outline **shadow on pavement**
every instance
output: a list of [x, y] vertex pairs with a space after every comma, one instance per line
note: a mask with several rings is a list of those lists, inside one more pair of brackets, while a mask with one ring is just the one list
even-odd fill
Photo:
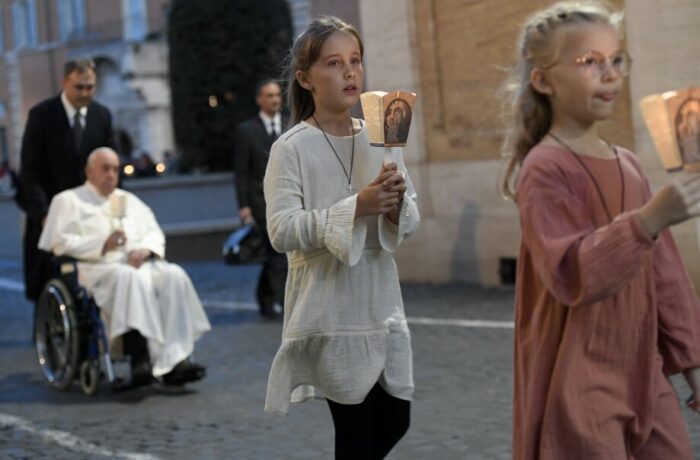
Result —
[[66, 391], [56, 390], [49, 386], [39, 370], [35, 373], [22, 372], [8, 375], [0, 380], [0, 406], [7, 403], [14, 404], [38, 404], [61, 405], [74, 405], [78, 404], [87, 405], [111, 403], [122, 404], [137, 404], [151, 397], [181, 397], [196, 394], [197, 390], [191, 387], [164, 387], [157, 384], [116, 392], [112, 391], [107, 383], [103, 382], [99, 392], [93, 396], [83, 394], [77, 381]]

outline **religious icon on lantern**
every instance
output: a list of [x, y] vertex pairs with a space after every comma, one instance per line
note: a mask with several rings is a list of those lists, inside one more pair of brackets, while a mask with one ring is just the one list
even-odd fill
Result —
[[647, 96], [641, 101], [640, 105], [645, 121], [665, 168], [670, 171], [682, 169], [694, 171], [700, 171], [700, 86], [691, 88]]
[[365, 92], [360, 97], [371, 146], [385, 147], [385, 162], [391, 161], [391, 147], [402, 147], [406, 145], [411, 123], [416, 94], [411, 92], [401, 91], [386, 92], [382, 91]]
[[394, 98], [389, 104], [385, 112], [385, 144], [396, 144], [405, 145], [407, 141], [412, 115], [412, 109], [410, 104], [403, 98]]
[[686, 99], [680, 106], [675, 117], [675, 126], [677, 139], [681, 155], [685, 163], [695, 163], [700, 162], [700, 99], [691, 97]]

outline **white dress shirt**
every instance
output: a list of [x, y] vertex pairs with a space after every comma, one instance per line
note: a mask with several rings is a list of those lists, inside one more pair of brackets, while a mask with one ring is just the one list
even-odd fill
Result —
[[[68, 118], [69, 125], [73, 128], [74, 119], [77, 109], [70, 103], [65, 95], [65, 92], [61, 92], [60, 97]], [[79, 109], [80, 119], [81, 124], [83, 128], [85, 128], [87, 111], [88, 110], [87, 106], [86, 106]]]
[[267, 114], [260, 110], [259, 115], [265, 126], [268, 135], [272, 135], [273, 129], [278, 137], [281, 133], [281, 115], [278, 111], [273, 117], [269, 117]]

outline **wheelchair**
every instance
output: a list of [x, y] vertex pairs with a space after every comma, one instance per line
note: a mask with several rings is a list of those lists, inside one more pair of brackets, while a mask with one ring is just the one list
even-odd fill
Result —
[[[64, 391], [70, 388], [74, 380], [78, 379], [83, 392], [88, 395], [95, 395], [99, 389], [103, 374], [114, 390], [119, 390], [127, 387], [128, 378], [115, 376], [109, 344], [99, 309], [91, 295], [78, 282], [77, 261], [70, 257], [53, 257], [54, 275], [45, 286], [36, 305], [34, 324], [34, 332], [37, 357], [45, 378], [54, 388]], [[139, 335], [140, 340], [145, 340]]]

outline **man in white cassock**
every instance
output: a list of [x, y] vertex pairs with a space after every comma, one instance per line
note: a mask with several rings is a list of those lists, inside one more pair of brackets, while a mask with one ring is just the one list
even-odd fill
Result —
[[165, 384], [179, 384], [203, 378], [205, 369], [191, 360], [195, 341], [211, 328], [201, 303], [189, 277], [180, 267], [164, 260], [165, 238], [150, 208], [133, 194], [117, 188], [120, 164], [117, 155], [111, 148], [97, 148], [89, 155], [85, 171], [87, 180], [84, 185], [59, 193], [52, 200], [38, 246], [43, 250], [77, 259], [79, 281], [93, 296], [101, 311], [107, 335], [110, 341], [132, 330], [138, 331], [147, 341], [153, 377], [161, 377]]

